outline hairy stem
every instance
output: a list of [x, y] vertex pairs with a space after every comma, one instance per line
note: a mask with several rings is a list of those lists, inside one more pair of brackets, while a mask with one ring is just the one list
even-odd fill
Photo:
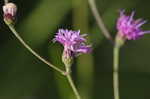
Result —
[[89, 1], [89, 5], [93, 14], [93, 16], [94, 16], [99, 27], [106, 38], [112, 42], [113, 42], [113, 40], [111, 36], [104, 23], [101, 16], [100, 15], [96, 7], [95, 1], [93, 0], [87, 0]]
[[114, 59], [113, 72], [113, 83], [114, 95], [114, 99], [120, 99], [119, 92], [119, 71], [118, 73], [119, 67], [119, 53], [120, 47], [116, 46], [114, 48]]
[[65, 75], [65, 72], [57, 67], [46, 60], [37, 53], [24, 41], [17, 32], [12, 24], [7, 24], [6, 20], [5, 22], [8, 26], [9, 28], [16, 37], [25, 48], [28, 49], [29, 53], [30, 52], [40, 60], [46, 64], [50, 67], [59, 72], [63, 75]]

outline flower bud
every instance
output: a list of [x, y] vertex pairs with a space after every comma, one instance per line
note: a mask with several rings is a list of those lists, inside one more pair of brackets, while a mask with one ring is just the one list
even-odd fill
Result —
[[65, 48], [63, 52], [62, 59], [62, 61], [65, 65], [68, 73], [69, 71], [70, 73], [70, 68], [72, 64], [73, 60], [73, 56], [72, 53], [73, 55], [72, 51], [66, 48]]
[[15, 18], [17, 10], [17, 6], [13, 3], [8, 3], [3, 6], [4, 17], [4, 21], [8, 23], [6, 24], [10, 24], [14, 23]]

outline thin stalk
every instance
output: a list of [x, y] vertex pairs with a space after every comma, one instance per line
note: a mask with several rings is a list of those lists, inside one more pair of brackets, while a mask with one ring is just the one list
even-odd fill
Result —
[[119, 67], [119, 53], [120, 47], [116, 46], [114, 48], [114, 56], [113, 54], [114, 58], [113, 71], [113, 83], [114, 95], [114, 99], [120, 99], [119, 92], [119, 71], [118, 73]]
[[71, 74], [71, 68], [70, 70], [71, 64], [65, 64], [66, 70], [66, 76], [71, 87], [73, 91], [75, 96], [76, 96], [76, 99], [81, 99], [80, 95], [72, 79]]
[[11, 24], [7, 24], [7, 22], [5, 22], [8, 26], [9, 28], [16, 37], [25, 48], [28, 49], [29, 53], [30, 52], [40, 60], [46, 64], [50, 67], [57, 71], [63, 75], [65, 75], [65, 72], [57, 67], [46, 60], [33, 50], [27, 43], [23, 40], [15, 29], [13, 25]]
[[113, 40], [110, 34], [105, 25], [99, 12], [98, 11], [94, 0], [87, 0], [89, 1], [89, 5], [93, 14], [93, 16], [94, 16], [99, 27], [106, 38], [112, 42], [113, 42]]
[[67, 73], [67, 78], [70, 85], [77, 99], [81, 99], [81, 98], [77, 89], [71, 77], [70, 72], [68, 75]]

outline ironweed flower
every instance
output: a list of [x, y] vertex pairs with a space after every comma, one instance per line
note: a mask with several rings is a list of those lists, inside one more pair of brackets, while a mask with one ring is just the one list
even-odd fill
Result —
[[120, 38], [123, 38], [129, 40], [136, 40], [143, 36], [145, 34], [150, 33], [150, 31], [143, 31], [141, 28], [142, 25], [146, 23], [146, 21], [141, 19], [134, 20], [133, 18], [135, 13], [134, 11], [130, 14], [132, 15], [127, 16], [129, 15], [124, 14], [125, 10], [121, 10], [123, 11], [120, 11], [120, 17], [118, 18], [117, 23], [118, 35], [122, 37]]
[[86, 34], [80, 35], [80, 31], [74, 31], [66, 29], [59, 29], [54, 39], [54, 41], [58, 41], [60, 43], [64, 46], [64, 50], [62, 58], [63, 62], [69, 64], [74, 56], [76, 56], [82, 53], [89, 53], [91, 51], [91, 47], [92, 46], [88, 45], [85, 44], [86, 40], [84, 37], [86, 36]]
[[13, 3], [8, 3], [4, 5], [3, 8], [4, 16], [4, 20], [9, 24], [13, 23], [13, 22], [15, 19], [16, 14], [17, 10], [17, 6]]

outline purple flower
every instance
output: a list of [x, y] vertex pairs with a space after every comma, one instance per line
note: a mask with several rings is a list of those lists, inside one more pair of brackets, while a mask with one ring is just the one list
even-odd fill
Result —
[[65, 30], [63, 29], [59, 29], [54, 39], [54, 41], [58, 41], [60, 43], [64, 46], [64, 53], [66, 54], [70, 54], [67, 56], [72, 56], [77, 55], [81, 53], [88, 53], [91, 51], [91, 47], [92, 46], [88, 45], [85, 44], [86, 40], [84, 37], [86, 36], [86, 34], [80, 35], [80, 31], [74, 31], [65, 29]]
[[130, 40], [135, 40], [139, 38], [145, 34], [148, 33], [150, 33], [150, 31], [143, 31], [141, 28], [142, 25], [146, 23], [147, 22], [141, 19], [134, 20], [133, 17], [135, 13], [134, 11], [132, 12], [130, 16], [128, 16], [124, 14], [125, 10], [121, 10], [123, 11], [120, 11], [120, 16], [117, 21], [117, 27], [119, 35], [125, 39]]

